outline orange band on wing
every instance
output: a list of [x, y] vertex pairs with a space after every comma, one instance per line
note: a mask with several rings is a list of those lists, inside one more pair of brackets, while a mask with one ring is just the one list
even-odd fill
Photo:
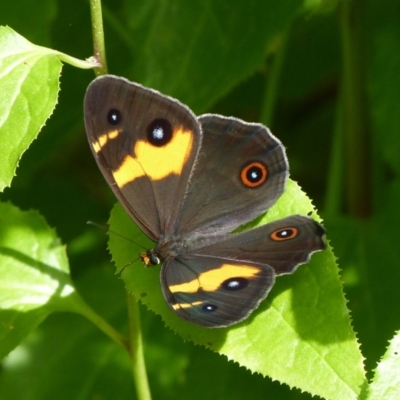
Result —
[[95, 152], [99, 153], [108, 141], [117, 138], [121, 131], [119, 130], [115, 130], [108, 132], [100, 136], [94, 141], [92, 142], [92, 146]]
[[201, 301], [196, 301], [192, 303], [180, 303], [172, 304], [172, 308], [175, 310], [182, 309], [190, 308], [196, 306], [202, 305], [205, 302]]
[[134, 153], [136, 156], [127, 155], [123, 160], [120, 167], [116, 170], [112, 171], [114, 178], [118, 186], [122, 187], [140, 177], [147, 176], [152, 180], [160, 180], [171, 174], [176, 174], [180, 175], [192, 151], [193, 137], [193, 132], [189, 130], [186, 131], [181, 127], [174, 130], [171, 141], [164, 146], [158, 147], [152, 145], [146, 141], [140, 140], [135, 144]]
[[200, 274], [198, 278], [191, 281], [180, 284], [168, 286], [171, 293], [175, 293], [179, 292], [186, 293], [196, 293], [200, 290], [212, 292], [218, 290], [222, 283], [227, 280], [233, 278], [246, 278], [250, 279], [255, 277], [261, 270], [257, 267], [246, 265], [241, 265], [223, 264], [218, 268], [210, 270]]

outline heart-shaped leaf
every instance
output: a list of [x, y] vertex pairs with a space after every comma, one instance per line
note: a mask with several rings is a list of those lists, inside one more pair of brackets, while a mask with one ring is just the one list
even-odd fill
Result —
[[[183, 338], [205, 346], [226, 356], [251, 370], [322, 397], [332, 399], [356, 399], [364, 382], [363, 360], [350, 321], [334, 256], [331, 249], [314, 254], [309, 264], [301, 266], [292, 276], [277, 277], [277, 282], [268, 297], [248, 319], [229, 328], [215, 329], [201, 328], [181, 319], [170, 310], [162, 295], [159, 281], [160, 267], [145, 268], [138, 257], [140, 252], [155, 246], [127, 216], [118, 204], [113, 210], [110, 221], [111, 232], [109, 246], [115, 261], [128, 289], [150, 309], [161, 315], [167, 325], [180, 334]], [[294, 182], [290, 181], [285, 192], [274, 207], [260, 220], [259, 225], [293, 214], [307, 214], [315, 211], [309, 199]], [[122, 239], [120, 235], [130, 239]]]

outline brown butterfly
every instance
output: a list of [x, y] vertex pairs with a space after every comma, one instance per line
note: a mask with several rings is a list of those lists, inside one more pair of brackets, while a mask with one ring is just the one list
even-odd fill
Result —
[[162, 264], [160, 281], [164, 298], [172, 310], [181, 317], [198, 325], [209, 327], [224, 327], [244, 320], [267, 295], [273, 285], [277, 275], [292, 273], [298, 265], [308, 261], [312, 253], [325, 248], [323, 227], [307, 216], [295, 215], [240, 233], [231, 233], [238, 227], [250, 221], [270, 208], [284, 192], [288, 171], [288, 164], [283, 145], [265, 126], [212, 114], [196, 117], [188, 107], [174, 99], [120, 77], [106, 75], [95, 79], [88, 87], [85, 99], [85, 124], [90, 145], [99, 167], [114, 193], [132, 219], [155, 244], [154, 248], [141, 255], [147, 265]]

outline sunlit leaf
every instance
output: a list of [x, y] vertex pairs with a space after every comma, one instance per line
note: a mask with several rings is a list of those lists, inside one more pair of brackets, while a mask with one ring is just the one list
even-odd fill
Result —
[[34, 45], [8, 27], [0, 27], [0, 85], [1, 89], [0, 104], [0, 157], [2, 164], [0, 171], [0, 191], [10, 185], [21, 157], [35, 138], [55, 108], [59, 89], [59, 78], [62, 65], [58, 58], [45, 49]]
[[[202, 328], [182, 320], [171, 311], [163, 298], [159, 281], [160, 267], [145, 268], [137, 258], [142, 249], [137, 243], [148, 249], [154, 246], [140, 231], [128, 217], [118, 204], [113, 211], [111, 219], [111, 230], [119, 235], [110, 234], [110, 249], [119, 269], [124, 268], [122, 275], [128, 289], [150, 309], [161, 315], [167, 325], [180, 334], [183, 338], [205, 346], [228, 357], [251, 370], [322, 397], [333, 399], [356, 399], [364, 382], [363, 361], [355, 335], [352, 329], [334, 256], [330, 248], [322, 252], [314, 254], [310, 263], [302, 266], [291, 276], [278, 277], [277, 282], [268, 297], [252, 315], [245, 321], [229, 328], [213, 329]], [[314, 211], [311, 202], [292, 180], [284, 194], [262, 220], [263, 223], [296, 213], [305, 214]], [[120, 234], [129, 240], [121, 239]]]
[[68, 262], [64, 248], [55, 233], [38, 213], [34, 211], [24, 212], [8, 203], [0, 203], [0, 280], [1, 284], [0, 295], [0, 360], [17, 345], [51, 313], [55, 311], [81, 311], [86, 309], [77, 294], [70, 278]]
[[367, 400], [377, 400], [381, 399], [390, 400], [396, 400], [400, 398], [400, 332], [398, 331], [391, 341], [385, 354], [376, 369], [374, 379], [370, 386], [370, 391]]

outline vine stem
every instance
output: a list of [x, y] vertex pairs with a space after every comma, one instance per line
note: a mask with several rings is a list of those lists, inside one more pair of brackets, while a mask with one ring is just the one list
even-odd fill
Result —
[[92, 27], [94, 58], [99, 62], [100, 66], [95, 68], [95, 72], [96, 76], [107, 74], [108, 70], [106, 56], [104, 34], [101, 0], [90, 0], [91, 17], [92, 23]]
[[75, 292], [74, 296], [70, 296], [70, 305], [69, 311], [79, 313], [90, 321], [105, 334], [115, 342], [129, 352], [129, 347], [127, 341], [119, 332], [97, 313], [81, 298], [79, 294]]
[[[127, 299], [129, 326], [129, 340], [127, 346], [131, 359], [132, 372], [135, 384], [137, 396], [139, 400], [151, 400], [151, 396], [148, 381], [144, 358], [142, 332], [141, 328], [139, 306], [134, 296], [127, 292]], [[108, 72], [106, 57], [103, 22], [101, 0], [90, 0], [94, 54], [94, 57], [100, 66], [95, 68], [95, 73], [97, 76], [105, 74]]]
[[129, 335], [130, 351], [132, 362], [132, 372], [135, 383], [137, 396], [139, 400], [151, 400], [151, 395], [149, 387], [143, 352], [143, 341], [140, 320], [140, 312], [138, 303], [133, 295], [127, 292], [127, 298], [129, 322]]
[[336, 121], [334, 131], [333, 140], [327, 179], [327, 191], [325, 196], [324, 215], [333, 218], [341, 214], [342, 208], [342, 204], [344, 180], [344, 165], [342, 161], [342, 157], [344, 150], [343, 141], [343, 114], [342, 105], [343, 103], [340, 98], [338, 104], [336, 111]]
[[275, 111], [276, 106], [277, 94], [279, 88], [280, 78], [282, 70], [283, 63], [285, 58], [286, 50], [287, 38], [287, 34], [282, 34], [281, 36], [275, 45], [276, 50], [274, 59], [272, 63], [271, 71], [264, 96], [264, 100], [262, 106], [260, 121], [267, 126], [271, 127], [273, 123], [273, 118]]
[[362, 42], [360, 17], [363, 9], [363, 0], [342, 0], [338, 5], [342, 50], [342, 73], [341, 96], [342, 124], [345, 155], [346, 195], [346, 211], [353, 216], [363, 218], [369, 217], [371, 213], [371, 167], [371, 158], [368, 116], [367, 98], [365, 82]]

